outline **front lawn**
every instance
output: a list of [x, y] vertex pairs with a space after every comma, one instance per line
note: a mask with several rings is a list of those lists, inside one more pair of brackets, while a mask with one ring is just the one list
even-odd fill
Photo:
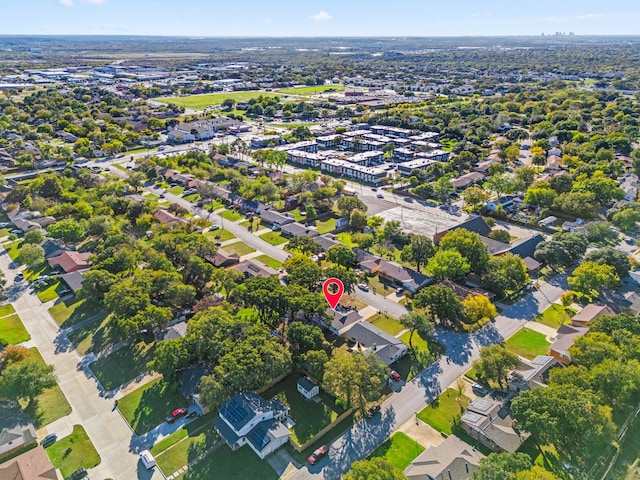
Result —
[[15, 261], [17, 257], [19, 254], [19, 248], [20, 248], [22, 244], [22, 240], [18, 240], [8, 243], [7, 242], [4, 246], [10, 258]]
[[193, 437], [201, 433], [201, 430], [207, 429], [211, 429], [212, 422], [216, 415], [215, 412], [211, 412], [184, 425], [176, 431], [154, 444], [150, 451], [155, 456], [159, 455], [187, 437]]
[[158, 425], [164, 422], [167, 414], [173, 410], [180, 407], [186, 407], [187, 403], [183, 396], [177, 391], [177, 384], [173, 385], [168, 385], [162, 377], [142, 386], [118, 400], [118, 408], [124, 417], [132, 427], [136, 434], [141, 435], [147, 432]]
[[281, 268], [283, 265], [283, 263], [267, 255], [261, 255], [255, 258], [257, 260], [272, 268], [277, 269]]
[[74, 425], [73, 431], [70, 435], [59, 440], [45, 449], [53, 465], [61, 470], [62, 475], [66, 478], [78, 469], [83, 468], [89, 469], [98, 465], [101, 461], [100, 457], [87, 435], [84, 429], [81, 425]]
[[280, 232], [272, 231], [273, 232], [268, 232], [264, 234], [260, 235], [260, 238], [264, 240], [270, 244], [275, 246], [283, 244], [287, 242], [288, 240], [282, 236]]
[[223, 229], [219, 229], [210, 231], [205, 234], [210, 240], [214, 241], [218, 241], [222, 242], [234, 239], [236, 236], [227, 230]]
[[532, 359], [539, 355], [547, 355], [550, 344], [546, 339], [545, 335], [540, 333], [523, 327], [517, 332], [506, 340], [505, 345], [506, 349], [516, 354], [529, 359]]
[[[25, 401], [21, 402], [21, 406], [33, 421], [36, 427], [40, 428], [71, 413], [72, 409], [60, 387], [57, 385], [47, 389], [42, 393], [30, 404]], [[45, 363], [40, 353], [37, 348], [32, 348], [28, 350], [31, 358], [37, 359], [40, 363]]]
[[220, 214], [218, 215], [227, 220], [234, 222], [243, 218], [244, 218], [244, 215], [237, 211], [233, 210], [228, 210], [228, 209], [218, 213]]
[[[401, 332], [405, 327], [402, 326], [399, 321], [392, 317], [384, 313], [380, 314], [376, 314], [368, 320], [377, 327], [393, 336], [395, 336]], [[414, 339], [416, 336], [414, 333]]]
[[7, 345], [15, 345], [26, 341], [31, 338], [20, 318], [17, 314], [11, 314], [11, 315], [0, 318], [0, 346]]
[[455, 418], [461, 415], [464, 409], [469, 404], [469, 398], [465, 396], [459, 397], [455, 389], [449, 388], [430, 404], [418, 413], [418, 418], [426, 423], [435, 429], [448, 435], [452, 434], [452, 429]]
[[69, 340], [75, 345], [76, 349], [80, 355], [85, 355], [88, 353], [98, 353], [103, 350], [114, 345], [123, 339], [116, 330], [112, 317], [108, 316], [90, 323], [82, 328], [74, 331], [68, 334]]
[[168, 192], [177, 196], [179, 196], [184, 192], [185, 188], [186, 187], [180, 186], [176, 186], [168, 189]]
[[110, 391], [134, 379], [146, 371], [146, 365], [151, 359], [155, 350], [155, 342], [148, 343], [142, 342], [127, 345], [115, 351], [91, 364], [90, 368], [97, 378], [105, 390]]
[[12, 304], [6, 304], [1, 306], [0, 307], [0, 317], [2, 317], [15, 313], [15, 310]]
[[381, 279], [376, 275], [368, 278], [368, 286], [378, 294], [386, 296], [395, 291], [395, 287], [389, 282], [385, 280]]
[[67, 328], [78, 323], [94, 316], [97, 316], [96, 321], [103, 319], [106, 315], [106, 311], [102, 310], [100, 305], [90, 300], [78, 299], [73, 296], [57, 303], [49, 309], [49, 312], [58, 325], [64, 328]]
[[396, 432], [373, 452], [368, 458], [380, 457], [384, 458], [400, 471], [404, 471], [413, 460], [426, 449], [423, 446], [402, 432]]
[[321, 401], [318, 402], [305, 400], [297, 390], [297, 377], [290, 375], [263, 394], [263, 397], [269, 399], [274, 397], [278, 398], [290, 408], [290, 417], [296, 423], [292, 430], [292, 439], [300, 445], [309, 440], [317, 433], [336, 419], [344, 410], [336, 406], [334, 399], [322, 393], [319, 397]]
[[552, 304], [540, 314], [534, 318], [534, 321], [541, 323], [555, 329], [559, 328], [562, 324], [570, 323], [571, 319], [576, 312], [574, 309], [565, 307], [559, 304]]
[[317, 221], [315, 222], [315, 226], [318, 231], [320, 235], [331, 232], [331, 231], [335, 230], [336, 219], [332, 217], [325, 221]]
[[248, 245], [241, 241], [239, 241], [224, 246], [223, 249], [229, 253], [235, 253], [241, 256], [251, 253], [255, 252], [256, 250]]
[[345, 232], [340, 233], [336, 234], [336, 238], [341, 242], [345, 244], [350, 247], [356, 247], [357, 245], [351, 239], [351, 233]]
[[[178, 470], [187, 464], [200, 454], [205, 452], [214, 444], [218, 437], [215, 431], [210, 426], [189, 435], [185, 438], [166, 450], [155, 459], [165, 475], [170, 475]], [[179, 430], [186, 431], [184, 428]]]
[[42, 290], [36, 290], [38, 298], [44, 303], [53, 300], [59, 296], [59, 292], [65, 288], [65, 284], [60, 280], [58, 280], [53, 283]]
[[258, 456], [251, 450], [249, 446], [244, 446], [235, 452], [232, 452], [226, 444], [216, 450], [182, 474], [175, 480], [209, 480], [213, 479], [220, 480], [277, 480], [279, 477], [272, 469], [267, 462], [260, 460]]

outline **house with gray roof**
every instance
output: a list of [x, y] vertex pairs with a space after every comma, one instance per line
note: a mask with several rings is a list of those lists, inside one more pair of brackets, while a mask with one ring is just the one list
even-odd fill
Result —
[[276, 398], [267, 401], [255, 392], [242, 392], [234, 395], [225, 403], [219, 407], [219, 415], [214, 422], [214, 429], [234, 452], [244, 445], [249, 445], [259, 458], [263, 459], [268, 455], [287, 442], [290, 432], [283, 423], [288, 419], [289, 408]]
[[391, 335], [370, 323], [365, 321], [361, 321], [356, 323], [347, 331], [346, 335], [351, 341], [355, 343], [354, 349], [375, 354], [385, 365], [390, 365], [398, 360], [407, 353], [408, 349], [407, 345], [397, 338]]
[[27, 415], [23, 413], [21, 409], [16, 403], [10, 402], [0, 402], [0, 456], [4, 456], [36, 441], [37, 437], [34, 425]]
[[549, 355], [538, 355], [532, 360], [530, 360], [520, 357], [520, 365], [510, 374], [509, 383], [509, 389], [518, 392], [522, 390], [530, 390], [534, 388], [546, 387], [548, 383], [549, 371], [554, 367], [562, 364], [554, 357]]
[[282, 226], [281, 231], [282, 235], [287, 238], [290, 238], [297, 235], [308, 236], [313, 238], [318, 236], [319, 234], [317, 230], [311, 227], [307, 227], [298, 222], [293, 222]]
[[344, 335], [354, 324], [363, 320], [363, 317], [355, 310], [345, 308], [337, 304], [336, 309], [327, 308], [326, 311], [327, 316], [330, 322], [326, 325], [329, 330], [336, 335]]
[[470, 479], [484, 457], [482, 453], [454, 435], [450, 435], [440, 445], [430, 447], [413, 460], [403, 473], [410, 480], [466, 480]]

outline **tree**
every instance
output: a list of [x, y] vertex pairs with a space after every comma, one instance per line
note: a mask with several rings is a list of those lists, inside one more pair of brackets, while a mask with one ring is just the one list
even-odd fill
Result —
[[595, 291], [598, 295], [604, 289], [611, 289], [616, 288], [619, 284], [620, 280], [615, 270], [615, 268], [609, 265], [594, 263], [596, 262], [585, 261], [575, 269], [572, 276], [568, 277], [568, 284], [576, 291], [591, 297]]
[[388, 375], [388, 367], [378, 359], [375, 354], [358, 352], [350, 353], [340, 350], [335, 352], [332, 358], [326, 363], [323, 379], [323, 384], [327, 390], [342, 400], [347, 407], [364, 410], [367, 400], [377, 396], [386, 383]]
[[153, 355], [153, 359], [149, 361], [147, 365], [150, 371], [157, 372], [163, 375], [164, 379], [169, 382], [175, 380], [177, 370], [188, 367], [190, 356], [187, 341], [183, 338], [177, 338], [163, 341], [158, 343]]
[[324, 341], [324, 336], [321, 329], [319, 327], [305, 324], [301, 322], [295, 321], [290, 324], [287, 332], [287, 336], [290, 344], [290, 349], [294, 362], [296, 362], [309, 351], [321, 349]]
[[444, 235], [440, 242], [439, 247], [442, 250], [456, 250], [466, 259], [470, 266], [472, 272], [481, 274], [485, 271], [488, 265], [489, 255], [486, 244], [482, 240], [479, 234], [462, 228], [451, 231]]
[[134, 284], [133, 280], [126, 280], [118, 283], [114, 283], [104, 297], [104, 303], [107, 309], [118, 317], [123, 318], [135, 316], [139, 311], [144, 310], [150, 303], [150, 299], [148, 293], [142, 286]]
[[613, 223], [617, 226], [622, 230], [626, 232], [633, 229], [640, 220], [640, 212], [633, 208], [626, 208], [619, 212], [615, 213], [611, 219]]
[[477, 207], [485, 205], [489, 198], [489, 194], [480, 188], [474, 186], [466, 189], [463, 194], [463, 198], [466, 204], [471, 206], [475, 210]]
[[426, 269], [426, 273], [432, 277], [439, 280], [448, 279], [460, 280], [468, 274], [470, 269], [470, 265], [462, 255], [458, 251], [452, 250], [439, 250], [433, 257], [429, 259]]
[[491, 231], [488, 235], [488, 237], [494, 240], [507, 244], [509, 244], [511, 240], [511, 236], [507, 230], [501, 229], [496, 229]]
[[358, 209], [354, 209], [351, 213], [349, 217], [349, 224], [351, 228], [358, 231], [363, 229], [367, 225], [367, 221], [366, 214], [362, 211]]
[[401, 257], [402, 261], [416, 265], [416, 269], [420, 272], [421, 266], [427, 262], [427, 260], [433, 256], [435, 252], [435, 247], [431, 239], [425, 236], [417, 235], [413, 235], [409, 244], [404, 247], [401, 253]]
[[13, 400], [28, 400], [31, 404], [35, 398], [48, 388], [54, 387], [57, 383], [55, 375], [53, 373], [54, 368], [35, 358], [27, 358], [22, 361], [7, 366], [2, 372], [0, 379], [0, 396]]
[[328, 267], [324, 270], [324, 274], [326, 278], [337, 278], [343, 282], [344, 288], [344, 293], [352, 293], [355, 289], [358, 279], [356, 275], [351, 268], [348, 268], [338, 265]]
[[45, 258], [45, 254], [44, 250], [40, 245], [36, 244], [24, 244], [20, 249], [19, 253], [16, 259], [18, 263], [25, 265], [29, 267], [34, 267], [43, 263]]
[[313, 204], [310, 203], [306, 205], [305, 212], [306, 220], [308, 221], [312, 221], [316, 218], [317, 214], [317, 210]]
[[375, 457], [370, 459], [362, 460], [352, 463], [350, 471], [343, 476], [343, 480], [406, 480], [407, 478], [402, 472], [397, 469], [384, 457]]
[[354, 196], [341, 196], [336, 203], [337, 208], [340, 213], [342, 217], [350, 217], [352, 211], [357, 209], [363, 212], [367, 212], [367, 205], [358, 198]]
[[24, 237], [24, 244], [37, 244], [41, 243], [44, 239], [44, 237], [43, 233], [39, 230], [32, 230], [28, 232], [27, 232]]
[[319, 253], [322, 249], [321, 245], [311, 237], [304, 235], [296, 235], [291, 238], [288, 244], [288, 248], [291, 250], [300, 252], [302, 254], [306, 255], [315, 254]]
[[311, 376], [315, 378], [320, 380], [323, 378], [326, 364], [329, 360], [327, 353], [323, 350], [311, 350], [302, 355], [302, 363]]
[[434, 285], [421, 289], [414, 297], [413, 304], [415, 308], [428, 308], [428, 311], [442, 323], [448, 322], [451, 324], [457, 324], [464, 316], [464, 311], [463, 306], [459, 298], [451, 288], [443, 285]]
[[95, 301], [98, 303], [102, 303], [105, 295], [117, 281], [117, 277], [113, 274], [105, 270], [99, 269], [91, 269], [83, 275], [82, 286], [78, 293], [79, 298]]
[[595, 194], [591, 192], [573, 192], [563, 193], [559, 195], [554, 202], [554, 207], [565, 213], [582, 218], [591, 218], [596, 216], [599, 206]]
[[486, 319], [487, 321], [496, 317], [498, 313], [496, 308], [490, 300], [483, 294], [473, 295], [469, 294], [462, 303], [464, 307], [466, 316], [474, 323], [479, 322]]
[[373, 234], [369, 233], [353, 233], [351, 237], [352, 242], [359, 246], [360, 248], [367, 249], [371, 247], [375, 242], [375, 238]]
[[610, 265], [614, 268], [619, 279], [623, 279], [628, 277], [631, 266], [628, 256], [623, 252], [609, 246], [590, 251], [585, 255], [584, 260], [586, 262], [594, 262], [603, 265]]
[[30, 356], [30, 352], [26, 347], [19, 345], [6, 345], [0, 352], [0, 372], [5, 368], [11, 364], [18, 363], [22, 361]]
[[595, 395], [574, 385], [551, 385], [546, 388], [538, 388], [522, 392], [512, 401], [512, 412], [521, 429], [530, 433], [539, 444], [552, 444], [569, 457], [577, 460], [596, 451], [604, 449], [613, 439], [615, 428], [611, 415], [611, 408], [599, 404]]
[[426, 313], [418, 311], [411, 311], [400, 318], [400, 323], [406, 328], [410, 329], [409, 346], [413, 350], [412, 338], [415, 331], [417, 331], [422, 338], [430, 337], [434, 332], [435, 328], [433, 323]]
[[288, 274], [289, 281], [294, 284], [302, 286], [310, 290], [314, 290], [318, 288], [323, 275], [322, 268], [306, 256], [297, 255], [285, 260], [284, 267]]
[[525, 453], [519, 452], [511, 453], [491, 453], [486, 457], [481, 459], [478, 468], [473, 475], [473, 480], [517, 480], [517, 473], [528, 470], [532, 467], [532, 462], [530, 456]]
[[530, 280], [526, 266], [522, 258], [511, 253], [498, 256], [492, 256], [489, 260], [487, 271], [482, 277], [482, 286], [502, 297], [508, 297], [514, 295], [529, 284]]
[[533, 257], [540, 262], [544, 263], [553, 268], [566, 268], [577, 262], [586, 251], [588, 243], [587, 238], [579, 234], [567, 233], [559, 233], [554, 235], [550, 241], [538, 243]]
[[615, 241], [618, 237], [618, 233], [610, 228], [612, 226], [607, 222], [599, 221], [601, 222], [590, 222], [585, 225], [585, 234], [589, 242], [598, 243], [603, 243], [609, 241]]
[[71, 218], [67, 218], [58, 221], [46, 228], [48, 235], [53, 238], [59, 238], [67, 242], [78, 242], [84, 239], [87, 233], [85, 222], [78, 222]]
[[443, 203], [448, 202], [449, 198], [449, 194], [455, 191], [455, 187], [451, 181], [448, 177], [440, 177], [433, 185], [434, 193], [438, 200]]
[[479, 376], [488, 381], [495, 381], [499, 384], [501, 388], [505, 388], [507, 381], [507, 374], [520, 365], [520, 361], [517, 355], [510, 352], [500, 345], [490, 345], [492, 346], [482, 347], [480, 351], [480, 359], [473, 363], [477, 371]]
[[557, 197], [557, 193], [553, 189], [549, 188], [529, 188], [526, 193], [524, 198], [524, 202], [530, 205], [535, 206], [549, 208], [552, 206]]
[[330, 247], [329, 248], [326, 253], [326, 260], [337, 264], [347, 268], [352, 268], [356, 261], [356, 256], [352, 249], [346, 245], [342, 244], [337, 244]]

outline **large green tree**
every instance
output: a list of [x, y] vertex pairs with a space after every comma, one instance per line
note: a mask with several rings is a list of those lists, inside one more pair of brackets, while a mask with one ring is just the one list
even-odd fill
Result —
[[427, 308], [429, 313], [439, 320], [441, 324], [456, 325], [464, 318], [464, 309], [461, 300], [452, 289], [444, 285], [433, 285], [422, 289], [414, 297], [413, 305], [416, 309]]
[[5, 368], [0, 376], [0, 396], [13, 400], [28, 400], [30, 404], [39, 395], [45, 390], [56, 385], [57, 381], [52, 367], [37, 359], [28, 357], [20, 362], [11, 364]]
[[485, 272], [488, 266], [489, 258], [488, 250], [486, 245], [482, 240], [479, 234], [462, 228], [451, 231], [444, 235], [439, 244], [440, 250], [456, 250], [466, 259], [470, 266], [472, 272], [480, 274]]
[[374, 457], [374, 458], [357, 461], [352, 464], [350, 471], [343, 476], [343, 480], [406, 480], [407, 478], [401, 471], [397, 469], [384, 457]]
[[439, 250], [435, 255], [428, 260], [426, 269], [426, 273], [437, 280], [450, 279], [457, 280], [461, 280], [470, 272], [470, 266], [466, 259], [456, 250]]
[[435, 247], [431, 239], [425, 236], [419, 235], [413, 235], [409, 244], [402, 249], [401, 256], [402, 261], [415, 265], [417, 270], [420, 272], [422, 266], [435, 254]]
[[479, 376], [488, 381], [496, 381], [502, 389], [506, 386], [508, 373], [520, 365], [520, 361], [517, 355], [510, 352], [500, 345], [491, 345], [480, 349], [480, 359], [473, 363], [477, 371]]

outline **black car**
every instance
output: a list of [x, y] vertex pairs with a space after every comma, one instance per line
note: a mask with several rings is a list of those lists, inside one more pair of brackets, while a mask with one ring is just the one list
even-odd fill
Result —
[[52, 433], [48, 435], [39, 443], [45, 448], [51, 445], [56, 442], [57, 438], [57, 434], [53, 433]]
[[365, 413], [366, 418], [371, 418], [381, 411], [381, 406], [378, 404], [373, 404]]
[[86, 480], [89, 478], [87, 472], [88, 471], [84, 468], [80, 468], [71, 474], [67, 479], [68, 480]]

